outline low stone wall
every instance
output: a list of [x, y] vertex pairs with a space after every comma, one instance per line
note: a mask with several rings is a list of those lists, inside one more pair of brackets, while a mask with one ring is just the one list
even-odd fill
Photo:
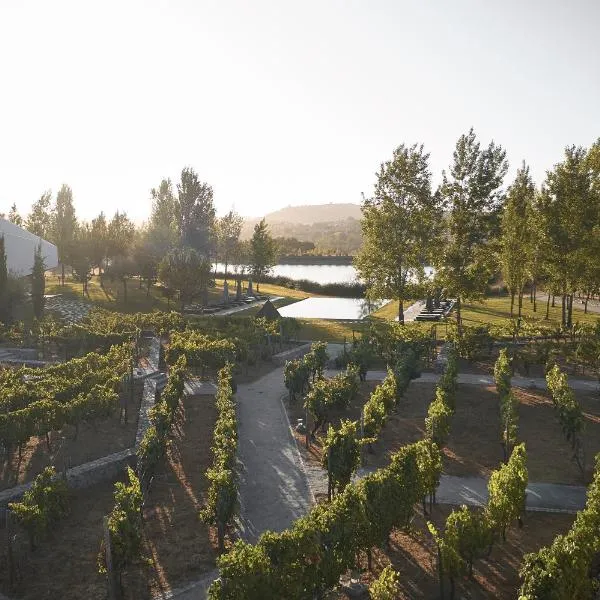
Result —
[[277, 354], [273, 355], [272, 361], [275, 365], [280, 366], [284, 365], [286, 361], [294, 359], [303, 356], [309, 352], [312, 344], [305, 344]]
[[139, 411], [138, 424], [135, 441], [135, 449], [137, 450], [150, 424], [150, 410], [155, 405], [157, 381], [151, 378], [146, 378], [144, 384], [143, 393]]

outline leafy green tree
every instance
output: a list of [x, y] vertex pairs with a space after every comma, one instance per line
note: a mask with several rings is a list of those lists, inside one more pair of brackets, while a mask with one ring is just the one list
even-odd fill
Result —
[[88, 282], [91, 280], [94, 263], [92, 258], [93, 248], [93, 244], [90, 225], [86, 223], [82, 223], [76, 230], [74, 239], [72, 240], [70, 248], [72, 273], [75, 281], [82, 284], [82, 295], [88, 294]]
[[448, 295], [456, 297], [456, 322], [461, 326], [461, 307], [463, 301], [481, 298], [485, 292], [488, 280], [494, 269], [493, 243], [498, 233], [498, 218], [503, 198], [501, 186], [508, 167], [505, 151], [492, 141], [487, 148], [482, 148], [472, 128], [468, 133], [459, 138], [453, 156], [453, 162], [448, 173], [443, 172], [443, 182], [440, 189], [448, 214], [447, 221], [447, 238], [439, 263], [439, 278], [447, 290]]
[[32, 204], [31, 211], [28, 216], [25, 225], [26, 229], [32, 233], [44, 239], [50, 238], [52, 234], [52, 220], [51, 203], [52, 195], [50, 191], [45, 191], [37, 201]]
[[502, 441], [505, 462], [511, 454], [512, 448], [516, 442], [516, 435], [518, 415], [517, 412], [518, 402], [511, 390], [511, 365], [507, 350], [503, 348], [500, 353], [494, 367], [494, 376], [500, 400], [500, 409]]
[[268, 274], [276, 262], [277, 258], [277, 247], [275, 242], [269, 232], [269, 228], [264, 217], [254, 228], [254, 232], [250, 242], [250, 262], [253, 274], [256, 279], [256, 288], [259, 293], [260, 278]]
[[179, 226], [179, 214], [178, 201], [174, 196], [170, 179], [163, 179], [158, 188], [151, 189], [152, 205], [152, 210], [148, 229], [149, 235], [159, 249], [161, 257], [163, 256], [178, 244], [179, 238], [178, 228]]
[[71, 188], [64, 183], [57, 194], [55, 208], [53, 217], [52, 236], [52, 240], [57, 247], [59, 261], [61, 264], [61, 285], [64, 286], [65, 274], [65, 262], [71, 259], [71, 255], [73, 242], [77, 231], [77, 222], [73, 200], [73, 196]]
[[0, 238], [0, 322], [6, 324], [9, 320], [10, 315], [9, 306], [8, 277], [7, 258], [5, 250], [5, 243], [4, 234]]
[[134, 240], [135, 231], [135, 227], [131, 220], [127, 217], [126, 213], [121, 213], [117, 211], [107, 226], [106, 237], [107, 257], [112, 261], [118, 258], [122, 258], [129, 255], [129, 251]]
[[399, 321], [404, 324], [404, 302], [410, 295], [411, 285], [414, 279], [422, 281], [424, 277], [423, 265], [433, 254], [441, 217], [437, 195], [431, 194], [431, 175], [428, 164], [429, 154], [424, 153], [423, 146], [414, 145], [410, 147], [402, 145], [394, 150], [392, 160], [382, 163], [378, 174], [373, 198], [364, 199], [361, 209], [363, 216], [362, 223], [363, 245], [355, 261], [360, 276], [367, 282], [369, 295], [374, 298], [394, 298], [399, 300]]
[[108, 225], [103, 211], [98, 216], [92, 220], [89, 230], [90, 245], [89, 250], [89, 257], [93, 266], [98, 268], [99, 272], [101, 285], [103, 284], [103, 272], [106, 266], [106, 262], [109, 242], [108, 235]]
[[548, 268], [550, 279], [550, 286], [558, 290], [562, 297], [562, 324], [566, 327], [572, 327], [572, 310], [574, 294], [581, 286], [581, 274], [585, 272], [590, 261], [597, 261], [597, 255], [593, 253], [597, 247], [597, 235], [600, 216], [600, 200], [594, 186], [594, 172], [589, 168], [588, 153], [584, 148], [571, 146], [565, 149], [565, 158], [548, 173], [542, 190], [548, 241]]
[[213, 245], [215, 213], [213, 201], [213, 191], [211, 186], [204, 182], [200, 182], [197, 173], [191, 168], [187, 167], [182, 170], [180, 183], [177, 184], [178, 195], [177, 206], [178, 227], [181, 243], [185, 246], [195, 249], [199, 253], [208, 258]]
[[221, 259], [225, 265], [225, 279], [227, 279], [227, 274], [228, 266], [235, 252], [236, 246], [239, 240], [243, 223], [243, 218], [232, 209], [228, 213], [217, 221], [216, 225], [218, 245], [218, 252]]
[[509, 289], [511, 296], [511, 315], [513, 314], [515, 295], [518, 300], [518, 316], [521, 317], [522, 309], [523, 290], [531, 270], [530, 265], [532, 252], [530, 246], [531, 237], [529, 232], [528, 211], [534, 200], [535, 194], [535, 187], [529, 173], [529, 168], [524, 161], [522, 166], [517, 172], [515, 180], [508, 190], [501, 223], [500, 260], [504, 280]]
[[185, 304], [189, 303], [206, 291], [210, 274], [211, 266], [208, 260], [200, 256], [197, 251], [191, 248], [177, 248], [172, 250], [164, 257], [159, 266], [159, 279], [169, 288], [178, 292], [181, 309], [183, 313]]
[[128, 296], [128, 288], [127, 286], [129, 278], [136, 272], [136, 267], [134, 262], [130, 256], [120, 255], [112, 259], [111, 263], [106, 272], [106, 274], [110, 279], [120, 281], [123, 287], [123, 302], [127, 304]]
[[17, 208], [15, 203], [13, 203], [10, 209], [8, 216], [8, 220], [12, 223], [20, 227], [24, 226], [24, 221], [18, 212]]
[[140, 276], [140, 286], [142, 281], [146, 283], [146, 296], [149, 297], [151, 288], [158, 278], [158, 270], [159, 264], [163, 256], [161, 242], [154, 239], [151, 235], [149, 231], [141, 231], [137, 237], [132, 250], [132, 259], [135, 272]]
[[41, 244], [39, 244], [34, 251], [34, 258], [31, 279], [31, 292], [34, 317], [40, 320], [43, 316], [44, 308], [45, 278], [45, 266], [42, 254]]

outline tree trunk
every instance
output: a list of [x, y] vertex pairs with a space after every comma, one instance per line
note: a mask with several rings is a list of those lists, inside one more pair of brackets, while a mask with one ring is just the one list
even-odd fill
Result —
[[64, 262], [61, 261], [61, 286], [64, 287], [65, 283], [65, 275]]
[[549, 320], [550, 299], [550, 295], [548, 292], [546, 307], [546, 314], [545, 319], [548, 320]]
[[127, 279], [125, 278], [123, 279], [124, 297], [124, 303], [127, 303]]
[[535, 279], [534, 279], [532, 284], [533, 290], [533, 313], [537, 312], [537, 287]]
[[151, 281], [152, 280], [148, 279], [147, 284], [147, 289], [146, 298], [149, 298], [150, 294], [151, 286]]
[[561, 318], [561, 323], [564, 328], [566, 325], [566, 296], [564, 293], [562, 296], [561, 309], [562, 309]]
[[401, 297], [399, 300], [398, 317], [398, 319], [400, 324], [404, 324], [404, 313], [403, 300]]
[[568, 321], [567, 326], [572, 329], [573, 323], [573, 308], [574, 294], [570, 294], [568, 298]]
[[555, 305], [555, 296], [556, 295], [552, 294], [552, 303], [551, 305], [554, 309]]
[[590, 298], [590, 294], [588, 293], [587, 292], [586, 298], [584, 304], [584, 314], [587, 314], [588, 310], [588, 303]]
[[511, 297], [510, 314], [512, 318], [514, 311], [514, 300], [515, 296], [514, 292], [511, 292]]
[[461, 307], [461, 300], [460, 296], [458, 296], [456, 302], [456, 318], [459, 335], [461, 333], [462, 329]]
[[217, 524], [218, 542], [218, 546], [219, 554], [225, 553], [224, 552], [225, 548], [224, 547], [224, 526], [222, 522], [218, 521]]
[[518, 298], [518, 317], [521, 318], [522, 314], [523, 294], [523, 292], [521, 291]]

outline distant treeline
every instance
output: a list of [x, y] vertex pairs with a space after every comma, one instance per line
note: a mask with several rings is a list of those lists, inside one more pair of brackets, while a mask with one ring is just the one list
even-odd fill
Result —
[[306, 254], [301, 256], [295, 255], [280, 256], [278, 260], [278, 264], [287, 264], [318, 265], [352, 265], [353, 261], [353, 256], [336, 256], [334, 255], [330, 256]]
[[[310, 280], [302, 279], [297, 280], [282, 276], [263, 276], [260, 280], [260, 284], [268, 283], [288, 288], [326, 296], [331, 296], [349, 298], [363, 298], [365, 294], [366, 286], [360, 283], [338, 283], [320, 284]], [[224, 272], [215, 272], [214, 277], [218, 279], [224, 279]], [[235, 280], [236, 276], [230, 272], [227, 279]], [[249, 276], [246, 273], [243, 280], [247, 280]]]

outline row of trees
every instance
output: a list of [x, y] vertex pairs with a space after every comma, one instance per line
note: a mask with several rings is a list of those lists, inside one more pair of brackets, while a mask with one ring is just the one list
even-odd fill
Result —
[[[503, 186], [508, 167], [505, 150], [493, 142], [483, 147], [472, 129], [458, 139], [449, 170], [443, 172], [441, 185], [433, 192], [428, 155], [422, 145], [398, 146], [390, 160], [382, 163], [376, 179], [374, 194], [362, 202], [364, 244], [356, 259], [357, 270], [368, 285], [370, 296], [399, 299], [399, 320], [403, 323], [403, 303], [408, 298], [442, 289], [457, 300], [457, 320], [460, 325], [462, 302], [479, 299], [485, 294], [490, 279], [501, 273], [520, 315], [525, 287], [530, 286], [534, 312], [537, 308], [537, 288], [542, 285], [548, 297], [555, 295], [562, 297], [563, 325], [571, 327], [573, 299], [578, 292], [587, 299], [600, 292], [600, 177], [600, 139], [589, 148], [567, 147], [562, 161], [549, 170], [541, 187], [536, 188], [527, 165], [523, 163], [511, 185], [505, 190]], [[438, 269], [433, 280], [425, 277], [424, 268], [428, 263]]]
[[149, 294], [151, 286], [159, 279], [172, 294], [177, 293], [182, 304], [198, 298], [205, 301], [204, 293], [208, 285], [212, 261], [220, 259], [224, 262], [226, 274], [231, 264], [235, 264], [237, 279], [251, 273], [258, 280], [267, 273], [276, 261], [277, 247], [264, 220], [255, 225], [253, 238], [247, 243], [240, 240], [243, 218], [232, 210], [221, 218], [216, 218], [211, 185], [201, 181], [194, 169], [185, 167], [174, 192], [171, 180], [163, 179], [158, 187], [151, 190], [152, 210], [149, 221], [141, 227], [136, 227], [125, 212], [117, 211], [110, 219], [102, 212], [89, 222], [77, 220], [72, 189], [67, 185], [62, 186], [53, 201], [51, 192], [47, 191], [34, 203], [28, 217], [22, 218], [13, 204], [8, 219], [35, 234], [56, 244], [61, 268], [61, 281], [64, 286], [65, 265], [70, 265], [76, 281], [81, 282], [84, 294], [93, 272], [98, 272], [102, 284], [104, 275], [123, 283], [123, 300], [127, 301], [127, 279], [135, 275], [145, 282]]

